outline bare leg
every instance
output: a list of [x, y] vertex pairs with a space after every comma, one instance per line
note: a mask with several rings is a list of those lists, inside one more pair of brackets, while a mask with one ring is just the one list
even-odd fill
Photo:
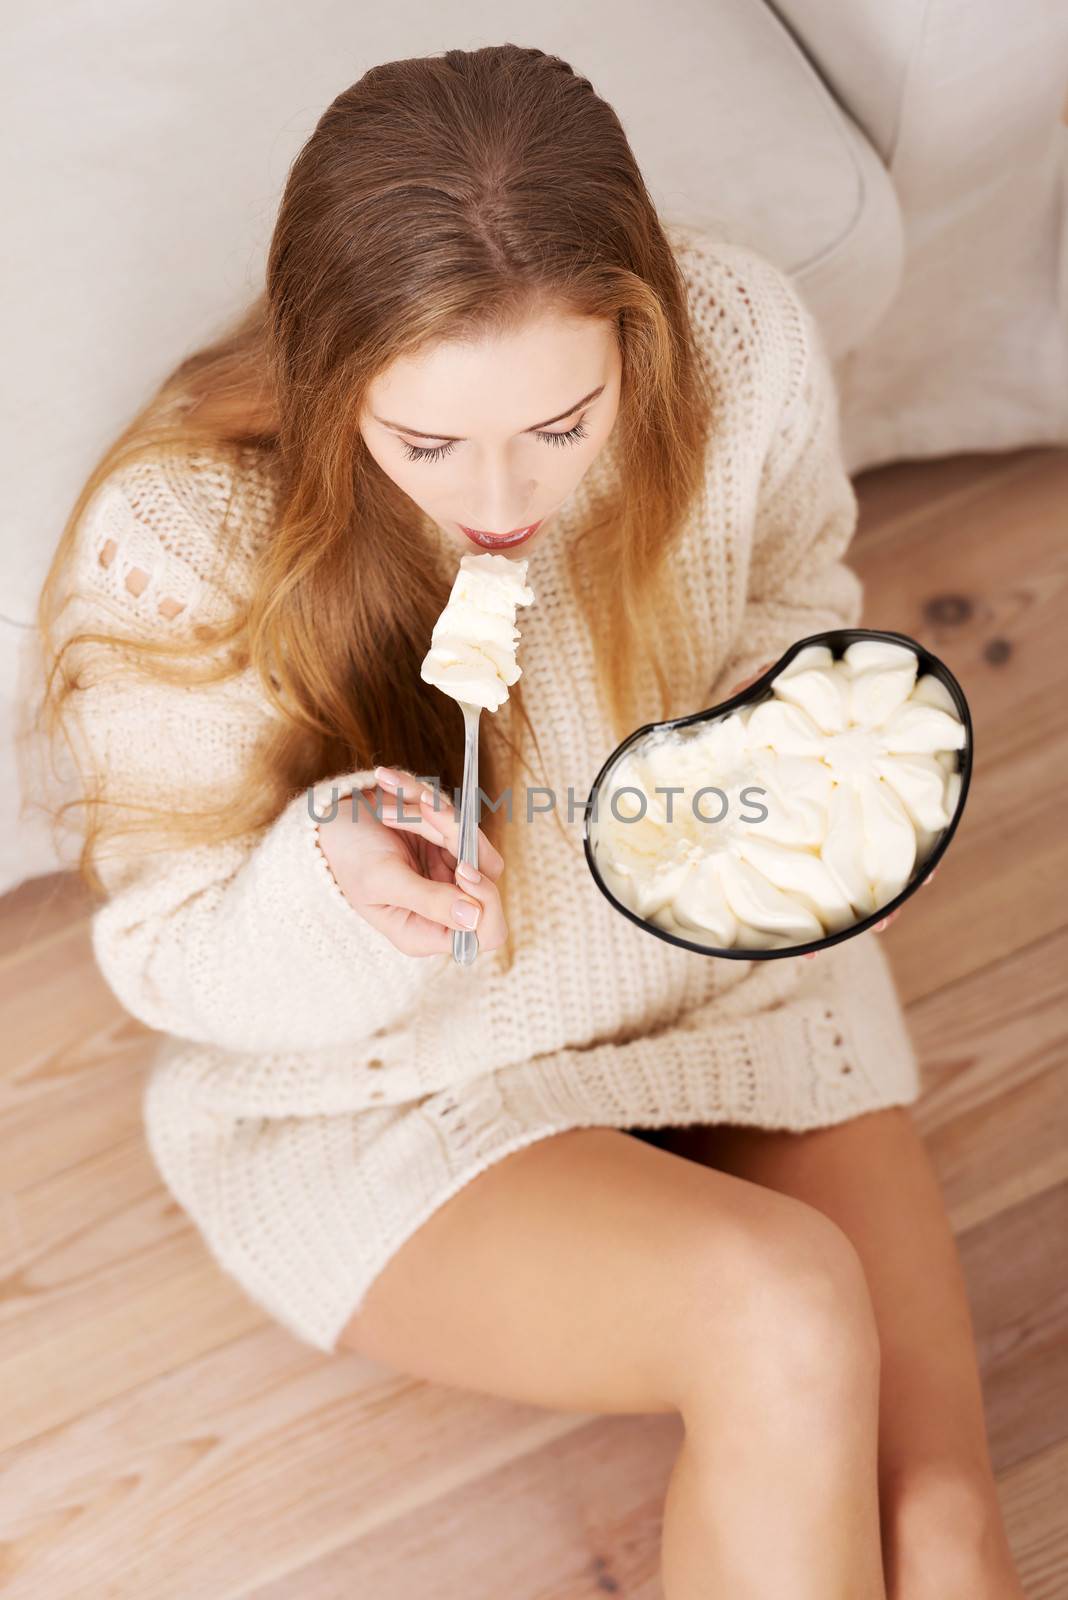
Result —
[[850, 1237], [862, 1258], [878, 1324], [882, 1351], [879, 1465], [885, 1564], [889, 1600], [1025, 1600], [1012, 1560], [987, 1443], [977, 1356], [964, 1279], [936, 1175], [907, 1107], [894, 1107], [804, 1134], [726, 1126], [674, 1129], [659, 1137], [666, 1149], [805, 1201], [833, 1219]]
[[678, 1411], [686, 1439], [668, 1489], [663, 1532], [663, 1571], [666, 1600], [884, 1600], [877, 1485], [878, 1335], [860, 1257], [837, 1225], [807, 1205], [637, 1141], [621, 1130], [591, 1127], [543, 1137], [472, 1179], [405, 1243], [375, 1280], [340, 1340], [371, 1358], [433, 1380], [557, 1409], [611, 1412]]

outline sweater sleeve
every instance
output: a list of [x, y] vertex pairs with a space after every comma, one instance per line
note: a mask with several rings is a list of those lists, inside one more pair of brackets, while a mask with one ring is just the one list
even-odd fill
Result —
[[[317, 820], [330, 814], [331, 801], [374, 782], [372, 769], [354, 769], [292, 795], [268, 828], [220, 843], [148, 849], [126, 836], [104, 841], [98, 867], [108, 898], [91, 916], [92, 949], [102, 974], [126, 1009], [150, 1028], [239, 1051], [302, 1049], [362, 1043], [398, 1024], [448, 966], [448, 955], [413, 957], [401, 953], [348, 902], [318, 845]], [[147, 803], [175, 811], [194, 810], [255, 779], [255, 755], [273, 709], [247, 670], [218, 685], [172, 685], [113, 671], [109, 650], [105, 670], [82, 675], [73, 696], [72, 731], [80, 773], [88, 771], [107, 805], [119, 814]], [[222, 603], [187, 490], [179, 495], [160, 473], [148, 480], [107, 482], [81, 521], [74, 568], [75, 586], [61, 613], [60, 635], [89, 628], [141, 638], [218, 613]]]
[[775, 396], [774, 423], [763, 466], [753, 528], [744, 607], [726, 657], [709, 689], [709, 706], [727, 698], [733, 686], [779, 656], [797, 640], [822, 630], [859, 625], [863, 598], [862, 580], [842, 560], [856, 529], [857, 499], [841, 455], [837, 391], [820, 330], [787, 276], [763, 258], [753, 258], [760, 266], [749, 275], [757, 369], [764, 391]]

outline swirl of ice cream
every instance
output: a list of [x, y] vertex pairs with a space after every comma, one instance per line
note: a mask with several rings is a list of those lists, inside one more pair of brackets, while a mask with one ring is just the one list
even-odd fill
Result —
[[961, 786], [958, 757], [967, 735], [948, 691], [932, 673], [919, 676], [916, 652], [890, 641], [860, 639], [836, 661], [828, 646], [809, 645], [772, 680], [772, 697], [711, 722], [658, 731], [625, 753], [599, 797], [590, 833], [600, 873], [615, 896], [641, 916], [690, 940], [725, 948], [778, 948], [815, 941], [868, 916], [897, 896], [955, 813]]
[[420, 677], [459, 702], [466, 702], [496, 711], [508, 697], [508, 688], [522, 675], [515, 656], [520, 633], [515, 624], [516, 607], [534, 602], [534, 590], [526, 583], [527, 558], [512, 559], [500, 554], [463, 555], [447, 602], [432, 630], [431, 645], [420, 667]]

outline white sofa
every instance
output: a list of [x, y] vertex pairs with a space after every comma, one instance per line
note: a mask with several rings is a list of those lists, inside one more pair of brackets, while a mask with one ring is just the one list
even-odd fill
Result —
[[12, 737], [17, 699], [36, 693], [26, 650], [37, 593], [72, 499], [93, 460], [155, 381], [246, 298], [258, 281], [286, 168], [329, 100], [373, 62], [510, 39], [560, 54], [618, 109], [664, 220], [693, 222], [752, 244], [792, 274], [822, 326], [841, 387], [843, 442], [850, 472], [895, 459], [1068, 442], [1068, 129], [1062, 119], [1068, 85], [1068, 9], [1059, 1], [885, 0], [716, 0], [700, 9], [686, 0], [603, 0], [529, 8], [514, 1], [341, 8], [316, 0], [297, 8], [265, 0], [250, 31], [247, 8], [222, 0], [158, 0], [151, 8], [73, 11], [64, 17], [62, 50], [54, 49], [55, 18], [29, 9], [8, 36], [9, 208], [22, 222], [6, 236], [7, 375], [14, 424], [3, 433], [12, 498], [0, 546], [0, 892], [62, 866], [48, 830], [18, 789]]

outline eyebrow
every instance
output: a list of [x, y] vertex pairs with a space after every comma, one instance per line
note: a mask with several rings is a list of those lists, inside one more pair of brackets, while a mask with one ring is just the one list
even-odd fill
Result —
[[[534, 425], [523, 431], [530, 432], [545, 428], [556, 422], [566, 419], [582, 406], [597, 398], [604, 390], [606, 384], [602, 384], [561, 413], [543, 422]], [[392, 429], [405, 432], [417, 437], [439, 439], [448, 442], [466, 442], [462, 436], [449, 436], [444, 434], [423, 432], [382, 418], [372, 413], [375, 420]]]

